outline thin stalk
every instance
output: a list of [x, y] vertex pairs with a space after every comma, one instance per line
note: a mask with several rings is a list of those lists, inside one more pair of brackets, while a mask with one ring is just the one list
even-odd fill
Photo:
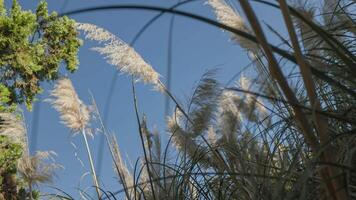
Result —
[[153, 184], [152, 177], [151, 178], [151, 173], [149, 165], [149, 161], [146, 150], [144, 142], [143, 134], [138, 111], [138, 106], [136, 93], [134, 79], [132, 76], [132, 89], [134, 101], [134, 105], [135, 111], [136, 116], [139, 129], [139, 133], [142, 146], [144, 154], [145, 162], [148, 174], [150, 185], [152, 191], [153, 199], [156, 199], [156, 197]]
[[29, 190], [29, 199], [32, 200], [33, 200], [32, 189], [33, 191], [32, 187], [32, 183], [31, 182], [28, 184]]
[[[331, 49], [333, 49], [342, 60], [349, 66], [353, 73], [356, 73], [356, 71], [354, 63], [356, 60], [355, 56], [342, 44], [335, 38], [320, 27], [316, 24], [313, 21], [309, 20], [292, 7], [288, 6], [289, 9], [292, 15], [300, 19], [304, 22], [319, 35], [322, 37], [325, 42], [329, 45]], [[252, 0], [254, 1], [268, 5], [276, 8], [280, 7], [276, 4], [272, 3], [268, 1], [262, 0]]]
[[31, 151], [29, 152], [35, 152], [37, 148], [38, 136], [38, 132], [40, 112], [41, 106], [40, 104], [42, 100], [42, 94], [38, 95], [38, 101], [35, 103], [33, 113], [33, 118], [31, 124], [32, 122], [31, 131]]
[[[261, 26], [250, 4], [247, 0], [239, 0], [240, 4], [244, 11], [256, 35], [256, 37], [265, 53], [268, 60], [269, 66], [269, 70], [273, 78], [276, 79], [283, 92], [288, 100], [294, 104], [299, 104], [299, 103], [295, 95], [289, 86], [283, 74], [277, 61], [272, 52], [272, 50], [268, 43]], [[305, 116], [303, 111], [297, 106], [292, 106], [295, 113], [296, 118], [302, 131], [303, 136], [305, 137], [306, 141], [311, 148], [314, 152], [318, 152], [319, 146], [319, 142]], [[327, 187], [330, 194], [333, 195], [334, 199], [340, 199], [335, 196], [336, 192], [334, 186], [328, 181], [327, 183]], [[323, 169], [318, 171], [325, 181], [330, 179], [330, 175], [328, 170]], [[320, 158], [324, 161], [325, 156]]]
[[82, 136], [83, 136], [86, 147], [86, 149], [89, 161], [90, 162], [91, 172], [93, 180], [98, 197], [99, 200], [101, 199], [101, 193], [99, 189], [99, 185], [98, 183], [96, 174], [91, 153], [87, 139], [85, 130], [83, 127], [82, 132]]
[[269, 71], [272, 77], [276, 80], [278, 84], [281, 88], [288, 101], [292, 103], [292, 108], [293, 108], [296, 117], [299, 122], [302, 129], [307, 142], [313, 149], [317, 149], [318, 143], [317, 139], [314, 134], [308, 122], [305, 117], [303, 112], [299, 106], [293, 106], [294, 105], [300, 105], [297, 99], [284, 76], [276, 59], [274, 56], [270, 46], [267, 41], [261, 26], [258, 21], [256, 16], [251, 6], [247, 0], [239, 0], [240, 4], [244, 11], [256, 35], [256, 37], [264, 52], [268, 61], [269, 67]]
[[[104, 132], [104, 133], [110, 153], [111, 153], [112, 159], [114, 163], [116, 169], [120, 179], [125, 190], [125, 194], [128, 200], [131, 199], [130, 196], [128, 189], [127, 189], [128, 187], [126, 183], [125, 176], [124, 176], [116, 162], [114, 154], [114, 150], [111, 143], [110, 144], [110, 140], [106, 132]], [[115, 138], [113, 135], [111, 140], [112, 140], [116, 142]], [[136, 199], [136, 192], [134, 192], [134, 195]], [[118, 151], [117, 153], [119, 153]]]
[[[316, 93], [315, 84], [312, 75], [311, 71], [303, 57], [296, 33], [295, 29], [290, 16], [290, 12], [287, 4], [285, 0], [279, 0], [281, 10], [285, 21], [295, 54], [296, 59], [299, 66], [306, 89], [312, 108], [317, 110], [321, 110], [321, 106]], [[330, 140], [330, 134], [328, 130], [328, 123], [325, 117], [315, 112], [315, 122], [318, 135], [320, 137], [321, 145], [325, 144], [326, 142]], [[346, 199], [347, 195], [344, 187], [341, 187], [339, 178], [331, 180], [335, 192], [338, 199]], [[325, 161], [329, 162], [333, 162], [335, 159], [332, 153], [332, 146], [328, 145], [322, 155]], [[339, 170], [335, 170], [333, 167], [327, 166], [327, 168], [331, 177], [332, 178], [337, 176]], [[340, 188], [339, 192], [336, 190]]]
[[[295, 95], [291, 89], [283, 74], [277, 61], [273, 54], [271, 48], [268, 43], [261, 26], [250, 4], [247, 0], [239, 0], [240, 4], [246, 15], [256, 35], [256, 37], [262, 48], [268, 60], [270, 73], [275, 80], [277, 81], [288, 101], [292, 102], [292, 104], [299, 104], [299, 103]], [[306, 141], [313, 151], [316, 152], [318, 151], [319, 143], [317, 138], [314, 133], [303, 112], [300, 107], [291, 105], [295, 113], [295, 117], [298, 122]], [[330, 176], [327, 170], [321, 170], [320, 173], [324, 180], [329, 180]], [[331, 194], [335, 194], [335, 188], [328, 181], [327, 183], [328, 190]]]
[[[116, 142], [114, 136], [111, 137], [111, 139], [109, 138], [108, 133], [105, 126], [104, 127], [104, 123], [102, 119], [95, 100], [92, 94], [91, 93], [92, 99], [92, 101], [95, 108], [95, 110], [97, 114], [98, 120], [102, 129], [107, 145], [109, 149], [110, 154], [120, 179], [125, 190], [125, 194], [128, 200], [130, 199], [130, 196], [128, 192], [126, 183], [124, 177], [123, 177], [119, 167], [115, 161], [114, 150], [112, 147], [112, 143], [110, 141], [112, 140]], [[136, 195], [136, 191], [135, 194], [133, 195]], [[103, 143], [102, 145], [104, 145]], [[103, 199], [105, 199], [104, 197]]]
[[[171, 17], [168, 35], [167, 55], [167, 68], [166, 77], [167, 77], [166, 81], [167, 89], [170, 90], [171, 88], [172, 67], [172, 56], [173, 46], [172, 48], [173, 40], [173, 32], [174, 26], [175, 16], [174, 13]], [[169, 115], [170, 101], [169, 96], [166, 96], [165, 101], [165, 112], [164, 110], [165, 117]]]
[[[117, 80], [118, 74], [114, 74], [111, 80], [110, 84], [109, 91], [106, 98], [104, 111], [103, 124], [107, 124], [110, 108], [115, 86]], [[146, 24], [142, 26], [140, 30], [135, 35], [129, 45], [133, 47], [138, 40], [150, 26], [164, 14], [164, 12], [162, 11], [149, 20]], [[103, 154], [104, 138], [100, 136], [99, 143], [99, 149], [97, 153], [97, 156], [98, 160], [96, 168], [97, 168], [98, 176], [100, 176], [102, 165]], [[176, 4], [169, 8], [173, 9], [185, 4], [196, 1], [198, 0], [185, 0], [187, 1], [180, 2]]]

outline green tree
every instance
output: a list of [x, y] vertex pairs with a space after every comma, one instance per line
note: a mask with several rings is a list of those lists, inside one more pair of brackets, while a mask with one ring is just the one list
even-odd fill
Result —
[[64, 63], [68, 71], [73, 72], [77, 69], [78, 63], [77, 53], [81, 42], [77, 36], [78, 34], [75, 28], [75, 21], [66, 17], [60, 17], [54, 12], [48, 14], [47, 4], [44, 0], [40, 2], [35, 13], [22, 10], [18, 2], [14, 0], [11, 9], [6, 10], [3, 0], [0, 0], [0, 89], [1, 93], [0, 98], [0, 109], [4, 109], [4, 106], [11, 106], [24, 103], [30, 108], [35, 96], [42, 91], [40, 84], [43, 81], [50, 81], [58, 78], [60, 65]]
[[[41, 82], [55, 80], [60, 76], [59, 72], [61, 64], [65, 66], [67, 71], [74, 72], [77, 68], [79, 62], [77, 56], [81, 41], [78, 37], [75, 25], [75, 21], [66, 17], [59, 17], [56, 12], [48, 13], [47, 4], [44, 0], [40, 2], [35, 13], [23, 10], [16, 0], [13, 0], [11, 9], [6, 9], [4, 5], [4, 1], [0, 0], [0, 114], [11, 113], [15, 115], [16, 107], [24, 103], [30, 110], [36, 95], [42, 92], [40, 85]], [[18, 133], [11, 132], [6, 131], [7, 126], [11, 126], [0, 116], [0, 200], [5, 199], [38, 199], [38, 191], [27, 190], [23, 180], [17, 175], [18, 171], [17, 162], [23, 157], [26, 150], [26, 144], [19, 144], [11, 139], [13, 135]]]
[[22, 152], [23, 150], [22, 145], [13, 143], [8, 137], [1, 135], [0, 136], [0, 172], [0, 200], [1, 198], [10, 199], [16, 199], [17, 193], [18, 184], [16, 179], [17, 165], [17, 161], [21, 158]]

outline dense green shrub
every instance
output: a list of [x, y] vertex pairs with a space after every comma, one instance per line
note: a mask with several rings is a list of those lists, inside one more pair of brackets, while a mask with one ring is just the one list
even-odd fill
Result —
[[0, 101], [0, 110], [5, 105], [11, 105], [25, 103], [30, 108], [36, 94], [41, 92], [40, 82], [54, 80], [58, 78], [59, 68], [62, 62], [64, 62], [68, 71], [73, 72], [77, 69], [78, 62], [77, 53], [81, 42], [77, 37], [77, 32], [74, 26], [75, 24], [74, 20], [64, 17], [60, 17], [54, 12], [49, 14], [47, 8], [47, 3], [44, 1], [40, 2], [35, 13], [22, 10], [20, 6], [16, 0], [13, 1], [12, 9], [7, 10], [4, 6], [4, 1], [0, 0], [0, 56], [0, 88], [1, 92]]
[[[77, 53], [82, 41], [77, 36], [77, 32], [75, 26], [75, 21], [66, 17], [60, 17], [54, 12], [48, 14], [47, 4], [44, 0], [40, 2], [35, 13], [28, 11], [22, 10], [18, 2], [14, 0], [10, 9], [6, 9], [4, 5], [4, 1], [0, 0], [0, 200], [31, 199], [39, 199], [39, 192], [31, 188], [32, 183], [28, 183], [18, 175], [19, 170], [18, 166], [19, 160], [27, 156], [31, 159], [27, 151], [27, 144], [14, 141], [14, 137], [27, 137], [24, 133], [25, 129], [16, 129], [17, 126], [21, 127], [21, 118], [16, 112], [16, 107], [24, 102], [29, 110], [37, 95], [42, 91], [40, 83], [44, 81], [49, 81], [56, 80], [60, 75], [60, 67], [63, 63], [68, 71], [73, 72], [77, 69], [78, 63]], [[32, 166], [40, 157], [36, 158], [30, 161], [27, 168], [36, 170], [38, 166]], [[20, 139], [26, 142], [26, 139]]]

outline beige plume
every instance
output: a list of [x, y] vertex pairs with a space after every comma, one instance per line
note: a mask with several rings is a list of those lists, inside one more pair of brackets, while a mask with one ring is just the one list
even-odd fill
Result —
[[52, 91], [50, 95], [55, 98], [50, 100], [52, 105], [60, 114], [61, 121], [69, 128], [75, 133], [81, 131], [88, 125], [90, 118], [90, 113], [87, 107], [79, 98], [69, 78], [61, 78], [57, 83]]
[[147, 63], [134, 49], [110, 32], [92, 24], [77, 23], [77, 29], [83, 31], [87, 39], [93, 40], [102, 43], [104, 43], [103, 47], [96, 47], [92, 49], [98, 52], [102, 55], [104, 55], [108, 63], [117, 67], [120, 72], [130, 75], [134, 77], [139, 81], [143, 81], [145, 84], [149, 84], [153, 85], [155, 89], [162, 92], [164, 90], [161, 82], [159, 73], [154, 70], [152, 66]]
[[26, 129], [24, 123], [19, 116], [14, 115], [16, 114], [10, 113], [0, 112], [0, 135], [3, 135], [9, 138], [15, 143], [20, 144], [24, 147], [26, 147]]
[[[209, 5], [213, 8], [218, 21], [223, 24], [230, 27], [252, 34], [252, 32], [245, 23], [242, 17], [230, 6], [224, 1], [226, 0], [208, 0], [207, 3]], [[240, 46], [248, 51], [252, 51], [256, 53], [258, 52], [258, 47], [255, 43], [236, 34], [231, 33], [231, 39], [239, 44]]]

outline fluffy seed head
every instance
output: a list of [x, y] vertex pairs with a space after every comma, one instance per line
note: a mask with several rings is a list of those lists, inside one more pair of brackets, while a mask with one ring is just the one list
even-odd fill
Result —
[[224, 90], [221, 95], [219, 99], [219, 107], [218, 109], [219, 113], [228, 112], [232, 114], [238, 119], [242, 118], [241, 117], [241, 114], [238, 108], [237, 103], [243, 102], [242, 101], [241, 97], [237, 95], [233, 92]]
[[[242, 99], [243, 102], [240, 102], [238, 106], [241, 110], [242, 111], [248, 113], [246, 114], [253, 112], [255, 104], [256, 104], [256, 97], [246, 92], [243, 96]], [[251, 83], [250, 81], [246, 76], [242, 75], [238, 81], [236, 82], [236, 86], [240, 88], [245, 91], [251, 91], [252, 87], [251, 88]]]
[[246, 76], [242, 75], [239, 80], [238, 83], [238, 84], [241, 88], [241, 89], [249, 91], [247, 90], [251, 90], [250, 89], [251, 84], [250, 81]]
[[115, 167], [115, 170], [118, 176], [120, 181], [124, 186], [126, 188], [131, 188], [127, 190], [130, 192], [129, 193], [130, 196], [134, 195], [134, 191], [132, 188], [134, 185], [134, 179], [126, 166], [121, 156], [121, 154], [119, 146], [115, 137], [112, 137], [111, 143], [110, 144], [113, 155], [113, 159]]
[[214, 126], [209, 126], [208, 130], [207, 131], [207, 138], [210, 144], [214, 146], [217, 142], [218, 138], [217, 139], [217, 135], [213, 127]]
[[231, 91], [223, 91], [219, 99], [218, 116], [218, 124], [220, 125], [220, 129], [223, 137], [227, 140], [234, 140], [236, 131], [240, 129], [241, 125], [241, 115], [240, 111], [237, 106], [236, 102], [241, 102], [241, 98]]
[[74, 134], [84, 129], [88, 125], [90, 118], [90, 113], [87, 107], [79, 98], [69, 78], [61, 78], [57, 83], [54, 88], [51, 92], [51, 96], [54, 98], [50, 100], [53, 107], [60, 113], [60, 117], [63, 124], [64, 124], [73, 131]]
[[[262, 101], [258, 99], [254, 94], [246, 93], [240, 96], [236, 92], [232, 91], [228, 91], [224, 90], [221, 95], [219, 102], [219, 108], [220, 118], [221, 124], [225, 124], [224, 121], [230, 121], [231, 124], [233, 117], [240, 122], [236, 124], [238, 125], [244, 118], [249, 121], [258, 123], [263, 121], [269, 126], [271, 122], [268, 118], [268, 113], [266, 108]], [[241, 76], [239, 80], [236, 84], [236, 87], [241, 89], [245, 91], [251, 91], [251, 83], [249, 79], [245, 76]]]
[[108, 42], [115, 40], [116, 38], [112, 33], [104, 29], [91, 24], [85, 23], [76, 23], [76, 26], [78, 30], [81, 30], [85, 32], [86, 33], [85, 38], [99, 42], [105, 42], [110, 41]]
[[[30, 184], [47, 183], [52, 182], [52, 180], [55, 175], [55, 170], [57, 169], [64, 168], [60, 165], [55, 163], [54, 156], [56, 156], [56, 153], [52, 151], [47, 151], [43, 152], [36, 152], [35, 156], [30, 156], [26, 154], [22, 157], [18, 164], [18, 170], [23, 179], [29, 184]], [[49, 159], [52, 163], [48, 163]]]
[[202, 146], [197, 144], [197, 142], [181, 127], [181, 123], [180, 121], [182, 117], [182, 112], [178, 109], [175, 111], [170, 118], [169, 116], [167, 124], [172, 143], [178, 151], [187, 153], [192, 159], [196, 159], [203, 167], [208, 167], [211, 163], [210, 157], [206, 154], [206, 149]]
[[138, 80], [142, 81], [146, 84], [150, 84], [154, 86], [155, 89], [162, 92], [164, 88], [163, 87], [160, 81], [160, 75], [154, 70], [152, 66], [147, 63], [134, 49], [117, 37], [108, 31], [98, 27], [92, 24], [83, 24], [79, 23], [81, 24], [77, 24], [77, 29], [82, 31], [86, 34], [85, 38], [100, 42], [104, 42], [104, 45], [101, 47], [96, 47], [92, 49], [98, 52], [105, 57], [108, 63], [117, 67], [120, 72], [130, 75], [134, 77]]
[[4, 113], [0, 112], [0, 134], [9, 138], [15, 143], [20, 144], [24, 147], [26, 146], [26, 130], [25, 126], [23, 122], [19, 117], [12, 113]]
[[[240, 15], [231, 7], [224, 1], [226, 0], [208, 0], [207, 3], [209, 5], [213, 8], [218, 21], [223, 24], [225, 25], [251, 34], [252, 32], [246, 25], [244, 21]], [[257, 52], [258, 51], [258, 47], [255, 43], [248, 40], [235, 34], [231, 34], [231, 39], [236, 42], [240, 44], [241, 47], [249, 51]]]

